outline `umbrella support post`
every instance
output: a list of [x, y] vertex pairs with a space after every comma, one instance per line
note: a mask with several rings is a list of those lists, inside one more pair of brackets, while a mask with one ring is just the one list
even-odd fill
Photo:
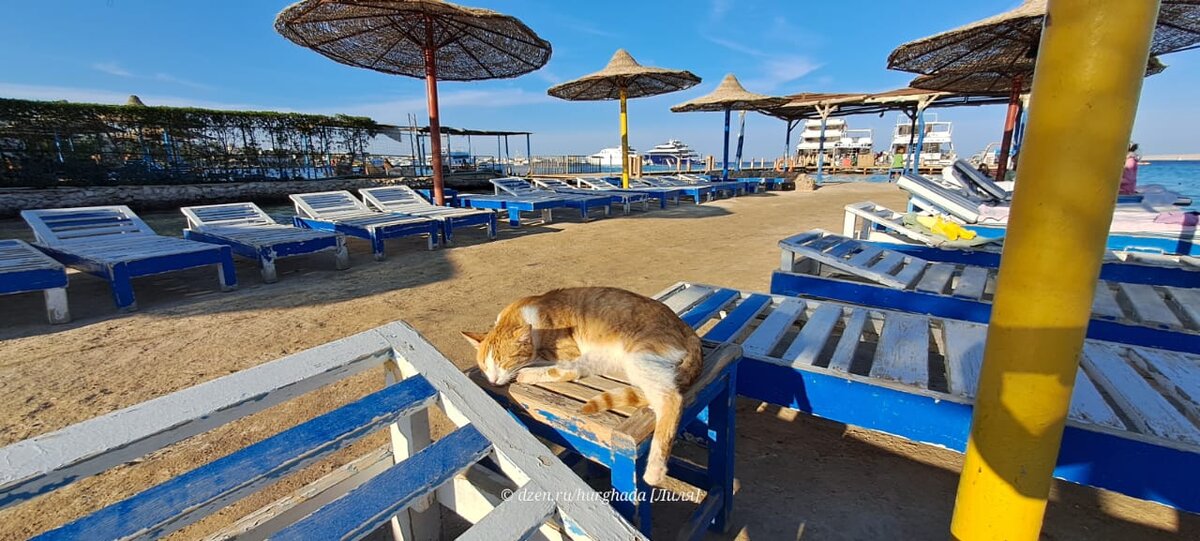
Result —
[[424, 50], [429, 121], [434, 203], [439, 206], [445, 205], [444, 192], [444, 180], [442, 171], [441, 136], [437, 87], [437, 79], [436, 58], [431, 23], [426, 21], [426, 42]]
[[629, 153], [628, 132], [627, 97], [627, 90], [621, 86], [619, 99], [620, 103], [620, 123], [621, 145], [622, 175], [622, 189], [629, 189], [629, 181], [630, 177], [628, 151]]
[[1014, 133], [1020, 109], [1020, 95], [1023, 83], [1023, 77], [1018, 75], [1013, 80], [1009, 100], [999, 157], [996, 170], [996, 181], [1004, 181], [1008, 168], [1008, 161], [1012, 147]]
[[1132, 128], [1160, 2], [1060, 0], [1048, 3], [1050, 24], [1045, 26], [1038, 55], [1024, 146], [1018, 168], [1021, 177], [1014, 194], [985, 348], [978, 393], [951, 526], [951, 538], [964, 541], [986, 539], [1035, 540], [1039, 537], [1076, 377], [1125, 154]]
[[722, 181], [728, 181], [729, 161], [729, 143], [730, 129], [731, 109], [727, 107], [724, 110], [724, 127], [723, 150], [722, 173]]
[[786, 120], [787, 128], [785, 134], [785, 151], [784, 155], [785, 159], [784, 166], [784, 170], [790, 172], [791, 168], [792, 153], [791, 144], [791, 135], [794, 128], [799, 122], [799, 120]]
[[817, 182], [820, 183], [822, 181], [824, 160], [824, 140], [827, 124], [828, 117], [838, 108], [833, 105], [818, 105], [816, 109], [821, 121], [817, 160]]
[[746, 111], [739, 111], [739, 130], [737, 139], [737, 143], [735, 155], [735, 167], [738, 172], [742, 171], [743, 144], [744, 140]]

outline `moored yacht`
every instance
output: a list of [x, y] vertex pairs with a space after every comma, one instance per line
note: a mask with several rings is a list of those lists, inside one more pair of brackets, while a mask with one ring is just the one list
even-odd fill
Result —
[[926, 113], [925, 118], [923, 139], [919, 133], [913, 138], [912, 121], [903, 115], [899, 115], [890, 150], [892, 155], [903, 154], [906, 165], [910, 157], [909, 149], [910, 143], [915, 146], [916, 140], [920, 138], [922, 142], [919, 165], [923, 168], [940, 168], [953, 164], [957, 157], [952, 140], [952, 123], [948, 121], [939, 121], [936, 114]]
[[[620, 158], [621, 154], [621, 147], [614, 147], [612, 148], [605, 148], [594, 154], [587, 156], [587, 162], [593, 165], [621, 167], [622, 163]], [[635, 149], [631, 147], [628, 155], [631, 157], [636, 157], [637, 153]]]
[[686, 161], [699, 162], [699, 156], [687, 145], [678, 140], [670, 139], [666, 143], [658, 145], [643, 153], [643, 162], [647, 164], [658, 165], [677, 166]]

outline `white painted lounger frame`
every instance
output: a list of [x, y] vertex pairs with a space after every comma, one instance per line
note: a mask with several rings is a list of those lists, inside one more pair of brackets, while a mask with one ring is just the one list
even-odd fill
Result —
[[[349, 268], [349, 256], [342, 233], [308, 230], [278, 223], [253, 202], [222, 204], [181, 207], [180, 211], [187, 219], [188, 229], [185, 233], [185, 238], [189, 238], [188, 231], [200, 232], [201, 242], [222, 240], [234, 247], [234, 253], [248, 258], [253, 251], [264, 282], [272, 283], [277, 281], [275, 261], [278, 257], [309, 254], [315, 251], [333, 251], [335, 256], [335, 266], [339, 271]], [[332, 246], [315, 249], [305, 249], [280, 253], [275, 246], [284, 244], [293, 245], [333, 238]], [[215, 239], [202, 239], [205, 235]]]
[[[138, 459], [159, 449], [356, 374], [383, 366], [389, 386], [409, 378], [422, 378], [436, 391], [435, 402], [462, 431], [468, 427], [490, 442], [490, 455], [504, 475], [475, 464], [439, 486], [427, 486], [425, 494], [390, 520], [395, 539], [439, 539], [439, 513], [427, 511], [434, 502], [447, 507], [474, 524], [460, 539], [645, 539], [600, 497], [546, 499], [546, 494], [593, 495], [593, 490], [408, 324], [397, 322], [245, 370], [0, 449], [0, 507], [23, 503], [59, 487]], [[309, 525], [303, 520], [395, 463], [401, 463], [431, 444], [428, 413], [421, 410], [391, 425], [391, 452], [375, 451], [245, 518], [209, 538], [266, 538], [289, 527]], [[240, 489], [222, 501], [194, 508], [153, 534], [165, 535], [212, 513], [250, 492]], [[505, 501], [492, 490], [516, 491]]]

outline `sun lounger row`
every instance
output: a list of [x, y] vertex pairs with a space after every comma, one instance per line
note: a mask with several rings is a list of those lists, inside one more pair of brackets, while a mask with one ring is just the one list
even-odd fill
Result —
[[297, 207], [293, 225], [280, 224], [252, 202], [182, 207], [187, 223], [182, 239], [158, 235], [127, 206], [114, 206], [29, 210], [20, 213], [36, 235], [34, 247], [16, 240], [0, 241], [0, 294], [45, 291], [49, 321], [56, 323], [70, 321], [65, 289], [67, 281], [64, 265], [99, 277], [110, 283], [115, 304], [121, 310], [136, 310], [132, 278], [211, 265], [217, 267], [221, 289], [230, 290], [238, 285], [232, 255], [253, 259], [260, 267], [264, 283], [277, 281], [275, 263], [278, 258], [332, 251], [338, 270], [349, 266], [345, 235], [370, 240], [375, 259], [383, 259], [385, 239], [426, 235], [429, 249], [452, 241], [455, 228], [485, 227], [489, 238], [496, 238], [496, 217], [492, 212], [436, 206], [426, 202], [407, 186], [362, 189], [363, 201], [344, 191], [290, 195]]
[[[952, 253], [945, 250], [927, 250], [922, 253], [933, 259], [893, 249], [896, 245], [857, 240], [819, 230], [813, 230], [780, 241], [782, 266], [773, 274], [771, 289], [773, 293], [800, 294], [982, 323], [988, 322], [999, 265], [973, 264], [940, 258], [939, 254]], [[1123, 279], [1102, 279], [1097, 288], [1087, 337], [1128, 344], [1200, 354], [1200, 272], [1165, 268], [1153, 276], [1154, 282], [1145, 280], [1152, 275], [1139, 272], [1144, 266], [1133, 269], [1112, 269], [1134, 266], [1126, 263], [1108, 263], [1104, 275], [1120, 275]]]

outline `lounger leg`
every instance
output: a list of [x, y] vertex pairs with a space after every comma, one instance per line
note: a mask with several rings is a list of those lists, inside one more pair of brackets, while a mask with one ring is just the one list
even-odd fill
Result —
[[649, 498], [652, 493], [651, 487], [642, 480], [641, 473], [645, 470], [646, 456], [637, 457], [635, 448], [629, 449], [614, 449], [614, 460], [611, 470], [611, 483], [614, 490], [620, 494], [612, 502], [613, 507], [649, 538], [652, 531], [651, 510]]
[[708, 497], [713, 497], [713, 492], [719, 492], [721, 499], [721, 508], [713, 519], [710, 528], [723, 534], [728, 531], [733, 505], [734, 462], [735, 458], [734, 438], [735, 430], [736, 370], [732, 370], [722, 392], [717, 395], [710, 404], [708, 410], [709, 434], [715, 434], [716, 440], [709, 443], [708, 454], [708, 472], [710, 485]]
[[590, 221], [589, 207], [585, 204], [581, 204], [580, 211], [581, 219], [584, 223]]
[[137, 309], [136, 302], [129, 273], [127, 268], [124, 263], [118, 263], [109, 267], [109, 279], [115, 303], [118, 309], [122, 311], [133, 311]]
[[222, 291], [231, 291], [237, 288], [237, 278], [231, 249], [227, 246], [222, 246], [220, 261], [218, 265], [218, 275]]
[[844, 216], [843, 235], [849, 238], [853, 239], [860, 238], [856, 236], [857, 222], [857, 215], [847, 211]]
[[784, 272], [793, 272], [795, 263], [795, 253], [786, 249], [781, 251], [780, 270]]
[[70, 319], [69, 307], [67, 297], [67, 292], [65, 287], [47, 289], [43, 291], [47, 312], [47, 316], [50, 324], [59, 324], [68, 323]]
[[260, 271], [264, 283], [275, 283], [278, 279], [274, 261], [275, 257], [274, 251], [268, 247], [259, 251], [259, 261]]
[[373, 256], [376, 261], [382, 261], [385, 259], [384, 244], [384, 239], [380, 237], [377, 231], [373, 230], [370, 233], [370, 241], [372, 246]]
[[[514, 208], [508, 209], [509, 223], [510, 227], [520, 227], [520, 211]], [[546, 218], [548, 210], [543, 210], [543, 220], [550, 221]]]
[[623, 203], [623, 214], [627, 216], [630, 212], [630, 202], [627, 198]]
[[444, 246], [449, 246], [453, 244], [453, 234], [452, 219], [446, 219], [441, 222], [442, 226], [442, 240]]
[[493, 240], [497, 237], [498, 221], [496, 215], [493, 213], [489, 218], [487, 226], [487, 232], [489, 240]]
[[427, 239], [427, 250], [433, 251], [438, 245], [438, 240], [440, 233], [440, 228], [437, 224], [433, 224], [428, 234]]
[[335, 268], [338, 270], [346, 270], [349, 266], [349, 257], [345, 237], [339, 233], [336, 238], [335, 259]]

